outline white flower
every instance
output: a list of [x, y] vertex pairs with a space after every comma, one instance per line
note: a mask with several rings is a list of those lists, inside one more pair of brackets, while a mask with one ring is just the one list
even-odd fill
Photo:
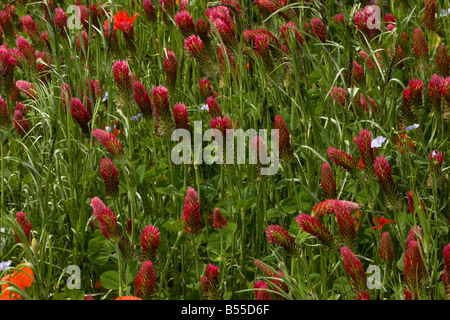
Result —
[[386, 140], [386, 138], [382, 136], [378, 136], [378, 137], [372, 140], [371, 144], [371, 148], [377, 148], [381, 147], [381, 146]]
[[200, 109], [201, 110], [205, 111], [209, 111], [209, 108], [207, 104], [203, 104]]

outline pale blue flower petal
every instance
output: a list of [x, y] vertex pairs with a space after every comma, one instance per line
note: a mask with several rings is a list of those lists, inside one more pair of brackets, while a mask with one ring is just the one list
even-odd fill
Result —
[[378, 136], [378, 137], [372, 140], [371, 144], [371, 148], [377, 148], [381, 147], [381, 146], [386, 140], [386, 138], [382, 136]]
[[2, 271], [9, 267], [12, 261], [10, 260], [6, 261], [0, 262], [0, 271]]
[[405, 128], [407, 129], [405, 130], [411, 131], [419, 127], [419, 124], [414, 124]]

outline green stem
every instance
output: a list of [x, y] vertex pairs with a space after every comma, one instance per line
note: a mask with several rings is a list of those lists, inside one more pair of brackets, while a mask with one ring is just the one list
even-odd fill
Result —
[[122, 268], [121, 255], [120, 251], [119, 244], [117, 241], [115, 244], [116, 253], [118, 261], [118, 265], [119, 281], [119, 297], [123, 296], [123, 287]]
[[165, 279], [166, 274], [172, 257], [178, 243], [182, 236], [184, 232], [185, 231], [179, 231], [177, 237], [177, 238], [168, 256], [162, 273], [160, 279], [159, 287], [158, 292], [158, 299], [161, 300], [161, 292], [163, 284], [163, 282]]

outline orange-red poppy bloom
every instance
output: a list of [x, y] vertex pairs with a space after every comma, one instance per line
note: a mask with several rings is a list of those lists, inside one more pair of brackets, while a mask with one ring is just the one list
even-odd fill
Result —
[[380, 231], [384, 225], [387, 224], [391, 223], [395, 225], [395, 221], [393, 220], [389, 220], [383, 217], [380, 217], [377, 221], [373, 218], [372, 220], [375, 225], [375, 226], [372, 227], [372, 229], [378, 228]]
[[24, 291], [28, 287], [33, 283], [34, 277], [33, 272], [30, 267], [26, 266], [20, 270], [16, 270], [11, 274], [7, 275], [0, 280], [2, 281], [6, 281], [10, 282], [2, 285], [1, 290], [2, 294], [0, 300], [19, 300], [21, 297], [21, 295], [15, 292], [11, 292], [10, 290], [5, 290], [11, 285], [10, 283], [14, 284]]
[[[114, 17], [114, 30], [121, 29], [122, 27], [122, 23], [127, 22], [129, 22], [131, 25], [136, 18], [137, 18], [138, 14], [137, 12], [133, 17], [129, 17], [127, 12], [124, 10], [117, 12], [116, 16], [115, 14]], [[109, 24], [108, 20], [105, 20], [105, 25], [107, 25]]]
[[122, 296], [115, 299], [116, 300], [141, 300], [143, 299], [133, 296]]

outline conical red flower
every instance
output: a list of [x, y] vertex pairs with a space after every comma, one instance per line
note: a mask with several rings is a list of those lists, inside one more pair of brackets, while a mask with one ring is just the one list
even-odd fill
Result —
[[265, 233], [269, 240], [269, 243], [274, 243], [284, 248], [285, 249], [287, 253], [291, 254], [295, 253], [296, 250], [296, 246], [294, 238], [289, 234], [288, 230], [285, 229], [278, 225], [270, 225], [266, 228]]
[[155, 108], [155, 116], [156, 122], [157, 134], [161, 136], [165, 136], [171, 134], [173, 127], [174, 129], [174, 124], [171, 111], [169, 102], [168, 89], [162, 86], [159, 86], [152, 89], [153, 100]]
[[[32, 238], [32, 232], [31, 234], [32, 227], [31, 223], [28, 220], [24, 212], [21, 211], [16, 213], [16, 221], [19, 225], [20, 227], [23, 231], [27, 240], [28, 240], [29, 244], [31, 244]], [[20, 238], [16, 232], [15, 234], [15, 238], [17, 243], [21, 243], [22, 242]]]
[[214, 208], [213, 215], [213, 227], [219, 229], [221, 229], [227, 227], [228, 223], [226, 219], [222, 214], [220, 209], [218, 208]]
[[284, 162], [288, 162], [292, 161], [294, 156], [292, 150], [290, 142], [290, 133], [288, 128], [281, 116], [277, 115], [275, 118], [275, 130], [277, 130], [279, 154], [279, 158]]
[[195, 33], [195, 27], [193, 19], [189, 12], [184, 10], [175, 14], [174, 19], [181, 32], [181, 34], [183, 38], [187, 38], [190, 36]]
[[415, 53], [416, 58], [419, 60], [428, 58], [428, 45], [423, 32], [421, 28], [419, 27], [418, 27], [414, 29], [413, 49]]
[[436, 1], [434, 0], [425, 0], [424, 16], [423, 20], [424, 24], [429, 30], [436, 31], [436, 14], [437, 10], [436, 5]]
[[355, 222], [353, 216], [344, 204], [339, 201], [335, 201], [333, 204], [336, 217], [338, 223], [341, 240], [344, 246], [351, 248], [354, 248], [356, 244], [356, 237]]
[[222, 117], [223, 115], [221, 111], [220, 107], [216, 100], [212, 97], [211, 96], [207, 98], [206, 103], [208, 107], [209, 113], [212, 119], [219, 117]]
[[[235, 34], [235, 24], [232, 18], [232, 14], [231, 14], [229, 9], [225, 6], [217, 6], [210, 9], [206, 9], [205, 13], [207, 17], [211, 22], [214, 26], [218, 33], [216, 36], [220, 36], [225, 46], [230, 47], [234, 46], [237, 42]], [[217, 33], [213, 28], [211, 33]]]
[[275, 271], [272, 269], [267, 265], [258, 260], [253, 261], [257, 267], [263, 272], [268, 279], [270, 279], [270, 283], [273, 285], [273, 289], [276, 293], [275, 294], [275, 299], [278, 300], [283, 300], [285, 299], [281, 293], [280, 294], [280, 290], [284, 292], [285, 293], [289, 293], [289, 288], [285, 282], [280, 278], [284, 276], [284, 275], [282, 271], [281, 270]]
[[330, 96], [337, 102], [343, 106], [345, 106], [346, 100], [346, 93], [344, 88], [340, 87], [333, 87], [331, 91], [330, 92]]
[[360, 152], [361, 157], [364, 165], [364, 169], [367, 175], [370, 177], [372, 176], [374, 172], [373, 169], [375, 157], [375, 149], [371, 148], [372, 138], [371, 134], [368, 130], [364, 129], [360, 131], [360, 137], [354, 137], [353, 140], [357, 146]]
[[173, 51], [167, 50], [166, 51], [166, 55], [164, 61], [164, 65], [166, 73], [166, 86], [171, 94], [175, 93], [176, 88], [175, 90], [177, 78], [178, 61]]
[[353, 62], [352, 75], [354, 81], [361, 85], [364, 85], [366, 81], [365, 79], [365, 75], [363, 69], [354, 58]]
[[126, 46], [129, 52], [133, 53], [132, 54], [136, 52], [136, 45], [135, 41], [134, 28], [131, 22], [127, 21], [123, 21], [121, 25], [121, 30], [123, 34]]
[[[10, 94], [13, 88], [14, 84], [14, 68], [16, 67], [17, 63], [16, 59], [14, 58], [11, 50], [4, 46], [0, 46], [0, 74], [2, 75], [0, 79], [0, 93]], [[1, 42], [1, 36], [0, 39]]]
[[326, 247], [333, 248], [335, 244], [335, 241], [330, 231], [324, 226], [320, 222], [318, 218], [312, 216], [307, 214], [301, 213], [296, 219], [297, 222], [302, 230], [312, 235], [322, 242]]
[[105, 205], [98, 197], [94, 197], [91, 201], [91, 206], [93, 209], [94, 215], [97, 219], [99, 223], [102, 234], [108, 239], [114, 243], [119, 242], [121, 237], [121, 234], [119, 230], [117, 222], [116, 217], [112, 211], [107, 207]]
[[390, 166], [386, 160], [382, 155], [376, 158], [374, 166], [374, 171], [382, 188], [387, 199], [387, 206], [392, 209], [401, 206], [401, 202], [396, 184], [392, 177], [391, 172]]
[[355, 173], [358, 169], [356, 162], [352, 157], [345, 152], [341, 150], [337, 149], [333, 147], [329, 147], [327, 150], [327, 153], [333, 162], [337, 165], [341, 166], [351, 174]]
[[148, 93], [141, 82], [139, 81], [135, 81], [133, 85], [133, 91], [134, 99], [143, 116], [147, 118], [151, 118], [154, 114], [154, 107], [150, 97], [149, 97]]
[[425, 214], [427, 213], [424, 201], [423, 200], [420, 202], [420, 200], [417, 194], [411, 190], [410, 190], [407, 192], [408, 208], [411, 214], [413, 214], [417, 215], [416, 204], [416, 203], [421, 203], [422, 207], [423, 211]]
[[433, 113], [440, 114], [441, 110], [441, 101], [442, 99], [441, 88], [443, 80], [441, 76], [435, 74], [431, 76], [429, 87], [429, 103], [430, 111]]
[[108, 157], [102, 159], [100, 167], [100, 173], [103, 179], [107, 195], [113, 197], [117, 197], [119, 193], [119, 181], [118, 177], [119, 173], [118, 167], [117, 169], [114, 164]]
[[27, 121], [25, 116], [19, 111], [21, 110], [15, 110], [13, 120], [14, 127], [15, 127], [18, 133], [21, 138], [25, 137], [30, 130], [30, 127], [28, 121]]
[[144, 12], [145, 13], [147, 18], [150, 22], [154, 23], [158, 20], [157, 19], [154, 7], [151, 1], [152, 0], [143, 0], [142, 4]]
[[0, 130], [4, 131], [8, 131], [11, 125], [11, 119], [10, 115], [8, 111], [7, 105], [4, 99], [1, 98], [1, 95], [0, 97]]
[[323, 191], [325, 198], [330, 199], [336, 199], [337, 197], [336, 181], [333, 174], [331, 167], [328, 162], [322, 164], [321, 172], [322, 178], [321, 183]]
[[291, 32], [293, 32], [295, 39], [296, 46], [299, 50], [299, 45], [303, 45], [303, 37], [301, 33], [298, 29], [296, 25], [292, 20], [281, 26], [280, 29], [281, 36], [286, 46], [289, 47], [289, 46], [291, 39]]
[[442, 276], [442, 278], [444, 285], [446, 296], [449, 301], [450, 299], [450, 244], [449, 244], [444, 248], [443, 252], [444, 258], [444, 268]]
[[91, 119], [90, 115], [89, 115], [81, 101], [77, 98], [72, 98], [70, 101], [70, 111], [73, 118], [79, 125], [82, 130], [83, 133], [89, 135], [90, 130], [89, 127], [89, 123]]
[[133, 79], [129, 70], [127, 62], [124, 60], [118, 60], [114, 62], [113, 67], [114, 78], [117, 86], [119, 97], [121, 107], [125, 107], [130, 106], [133, 100]]
[[406, 125], [410, 125], [414, 123], [415, 121], [415, 116], [413, 110], [413, 103], [412, 88], [408, 87], [404, 89], [403, 94], [403, 101], [401, 106], [402, 116], [401, 114], [403, 124]]
[[363, 294], [364, 292], [368, 292], [368, 289], [366, 280], [366, 276], [364, 270], [360, 261], [348, 247], [341, 247], [341, 253], [345, 267], [350, 278], [350, 281], [354, 287], [357, 294]]
[[323, 22], [320, 18], [316, 17], [312, 19], [311, 18], [310, 24], [311, 22], [312, 31], [315, 36], [319, 38], [321, 42], [325, 42], [326, 38], [326, 31], [325, 26]]
[[325, 215], [334, 213], [334, 202], [340, 202], [345, 208], [351, 212], [361, 209], [361, 207], [358, 203], [350, 201], [345, 200], [341, 200], [329, 199], [324, 201], [323, 201], [315, 205], [314, 206], [312, 210], [312, 215], [318, 218], [320, 218], [324, 216]]
[[216, 98], [217, 98], [218, 94], [218, 93], [214, 91], [213, 86], [212, 88], [211, 83], [207, 78], [203, 77], [202, 77], [199, 83], [199, 87], [201, 98], [202, 96], [202, 100], [206, 102], [209, 97]]
[[392, 245], [390, 236], [388, 232], [384, 232], [382, 235], [380, 248], [378, 249], [380, 257], [385, 263], [389, 263], [394, 257], [394, 253]]
[[446, 77], [449, 76], [450, 57], [446, 48], [445, 45], [441, 44], [438, 48], [436, 52], [436, 61], [438, 66], [439, 72], [442, 77]]
[[56, 8], [55, 11], [55, 15], [54, 20], [55, 18], [55, 24], [58, 29], [60, 35], [64, 37], [65, 35], [65, 29], [67, 26], [67, 21], [68, 19], [66, 14], [64, 10], [60, 8]]
[[92, 133], [92, 135], [98, 139], [102, 145], [106, 147], [106, 149], [110, 152], [113, 157], [117, 159], [121, 159], [124, 153], [123, 148], [120, 143], [119, 141], [112, 132], [107, 132], [104, 130], [99, 129], [95, 129]]
[[159, 229], [152, 225], [147, 225], [142, 231], [140, 235], [141, 241], [140, 239], [140, 244], [142, 251], [142, 260], [149, 260], [155, 262], [157, 254], [157, 250], [159, 246], [159, 242], [161, 242]]
[[421, 255], [419, 245], [417, 241], [412, 240], [408, 243], [407, 248], [404, 259], [404, 273], [406, 289], [407, 290], [412, 293], [417, 293], [422, 285], [422, 282], [426, 273], [424, 262]]
[[201, 213], [200, 204], [197, 192], [192, 188], [188, 188], [184, 204], [183, 214], [180, 220], [185, 222], [184, 227], [186, 234], [195, 234], [200, 233], [205, 225]]
[[221, 300], [221, 295], [218, 276], [219, 270], [218, 266], [211, 263], [209, 263], [206, 268], [206, 276], [201, 278], [201, 284], [202, 290], [207, 300]]
[[173, 108], [173, 112], [175, 123], [175, 128], [178, 129], [184, 129], [189, 130], [190, 126], [189, 127], [189, 122], [187, 108], [183, 103], [177, 103]]
[[259, 289], [252, 292], [255, 294], [255, 299], [258, 300], [272, 300], [271, 297], [269, 290], [269, 288], [267, 282], [262, 280], [256, 280], [253, 285], [253, 289]]
[[430, 168], [429, 170], [430, 178], [439, 182], [443, 176], [442, 169], [444, 157], [444, 155], [441, 151], [435, 152], [437, 151], [433, 150], [429, 157]]
[[144, 300], [149, 300], [151, 299], [155, 289], [156, 277], [154, 270], [153, 265], [151, 261], [148, 260], [144, 262], [136, 276], [135, 283], [135, 287], [136, 295], [140, 298]]
[[184, 40], [185, 47], [188, 52], [198, 63], [200, 67], [203, 71], [206, 76], [212, 74], [212, 62], [210, 57], [206, 51], [202, 39], [201, 39], [195, 35], [191, 35], [191, 36]]

